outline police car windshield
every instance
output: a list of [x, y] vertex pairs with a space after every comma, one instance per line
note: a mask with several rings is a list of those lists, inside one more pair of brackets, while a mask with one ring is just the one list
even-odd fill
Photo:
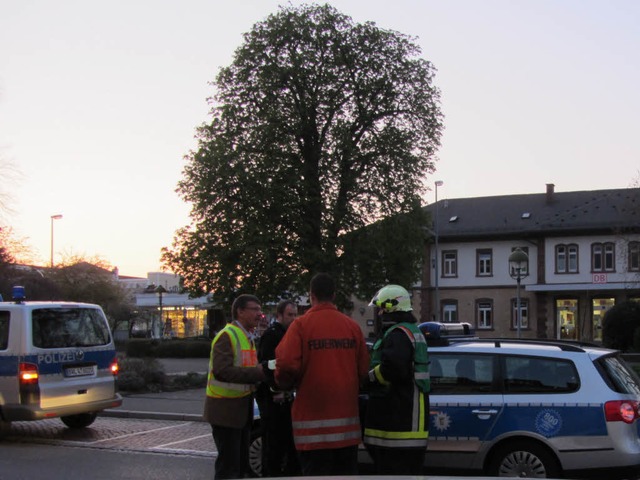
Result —
[[60, 308], [52, 309], [45, 308], [32, 310], [32, 334], [33, 346], [41, 348], [59, 348], [82, 347], [105, 345], [109, 343], [110, 339], [109, 331], [99, 311], [91, 308]]

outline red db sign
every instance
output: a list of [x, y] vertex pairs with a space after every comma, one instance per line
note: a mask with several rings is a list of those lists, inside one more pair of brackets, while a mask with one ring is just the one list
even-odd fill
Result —
[[607, 274], [603, 273], [597, 273], [592, 275], [592, 282], [595, 284], [602, 284], [607, 283]]

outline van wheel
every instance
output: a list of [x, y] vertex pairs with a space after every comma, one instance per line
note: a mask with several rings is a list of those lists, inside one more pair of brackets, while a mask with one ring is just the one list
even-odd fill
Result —
[[489, 464], [487, 473], [489, 476], [508, 477], [543, 478], [558, 478], [561, 470], [554, 455], [545, 448], [537, 443], [524, 441], [514, 441], [501, 446], [495, 451]]
[[95, 420], [97, 416], [97, 412], [92, 412], [90, 413], [86, 413], [67, 416], [62, 416], [61, 419], [62, 421], [67, 427], [75, 429], [84, 428], [92, 424]]

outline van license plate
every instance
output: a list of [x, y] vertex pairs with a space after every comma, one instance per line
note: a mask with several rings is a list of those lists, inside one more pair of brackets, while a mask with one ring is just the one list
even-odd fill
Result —
[[66, 377], [75, 377], [92, 375], [96, 372], [94, 366], [84, 366], [80, 367], [65, 367], [64, 372]]

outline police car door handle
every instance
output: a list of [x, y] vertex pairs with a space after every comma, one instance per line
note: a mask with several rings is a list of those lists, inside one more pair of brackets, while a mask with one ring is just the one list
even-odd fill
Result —
[[472, 413], [478, 415], [494, 415], [498, 413], [498, 411], [494, 409], [487, 410], [483, 410], [475, 409], [477, 410], [472, 410]]

